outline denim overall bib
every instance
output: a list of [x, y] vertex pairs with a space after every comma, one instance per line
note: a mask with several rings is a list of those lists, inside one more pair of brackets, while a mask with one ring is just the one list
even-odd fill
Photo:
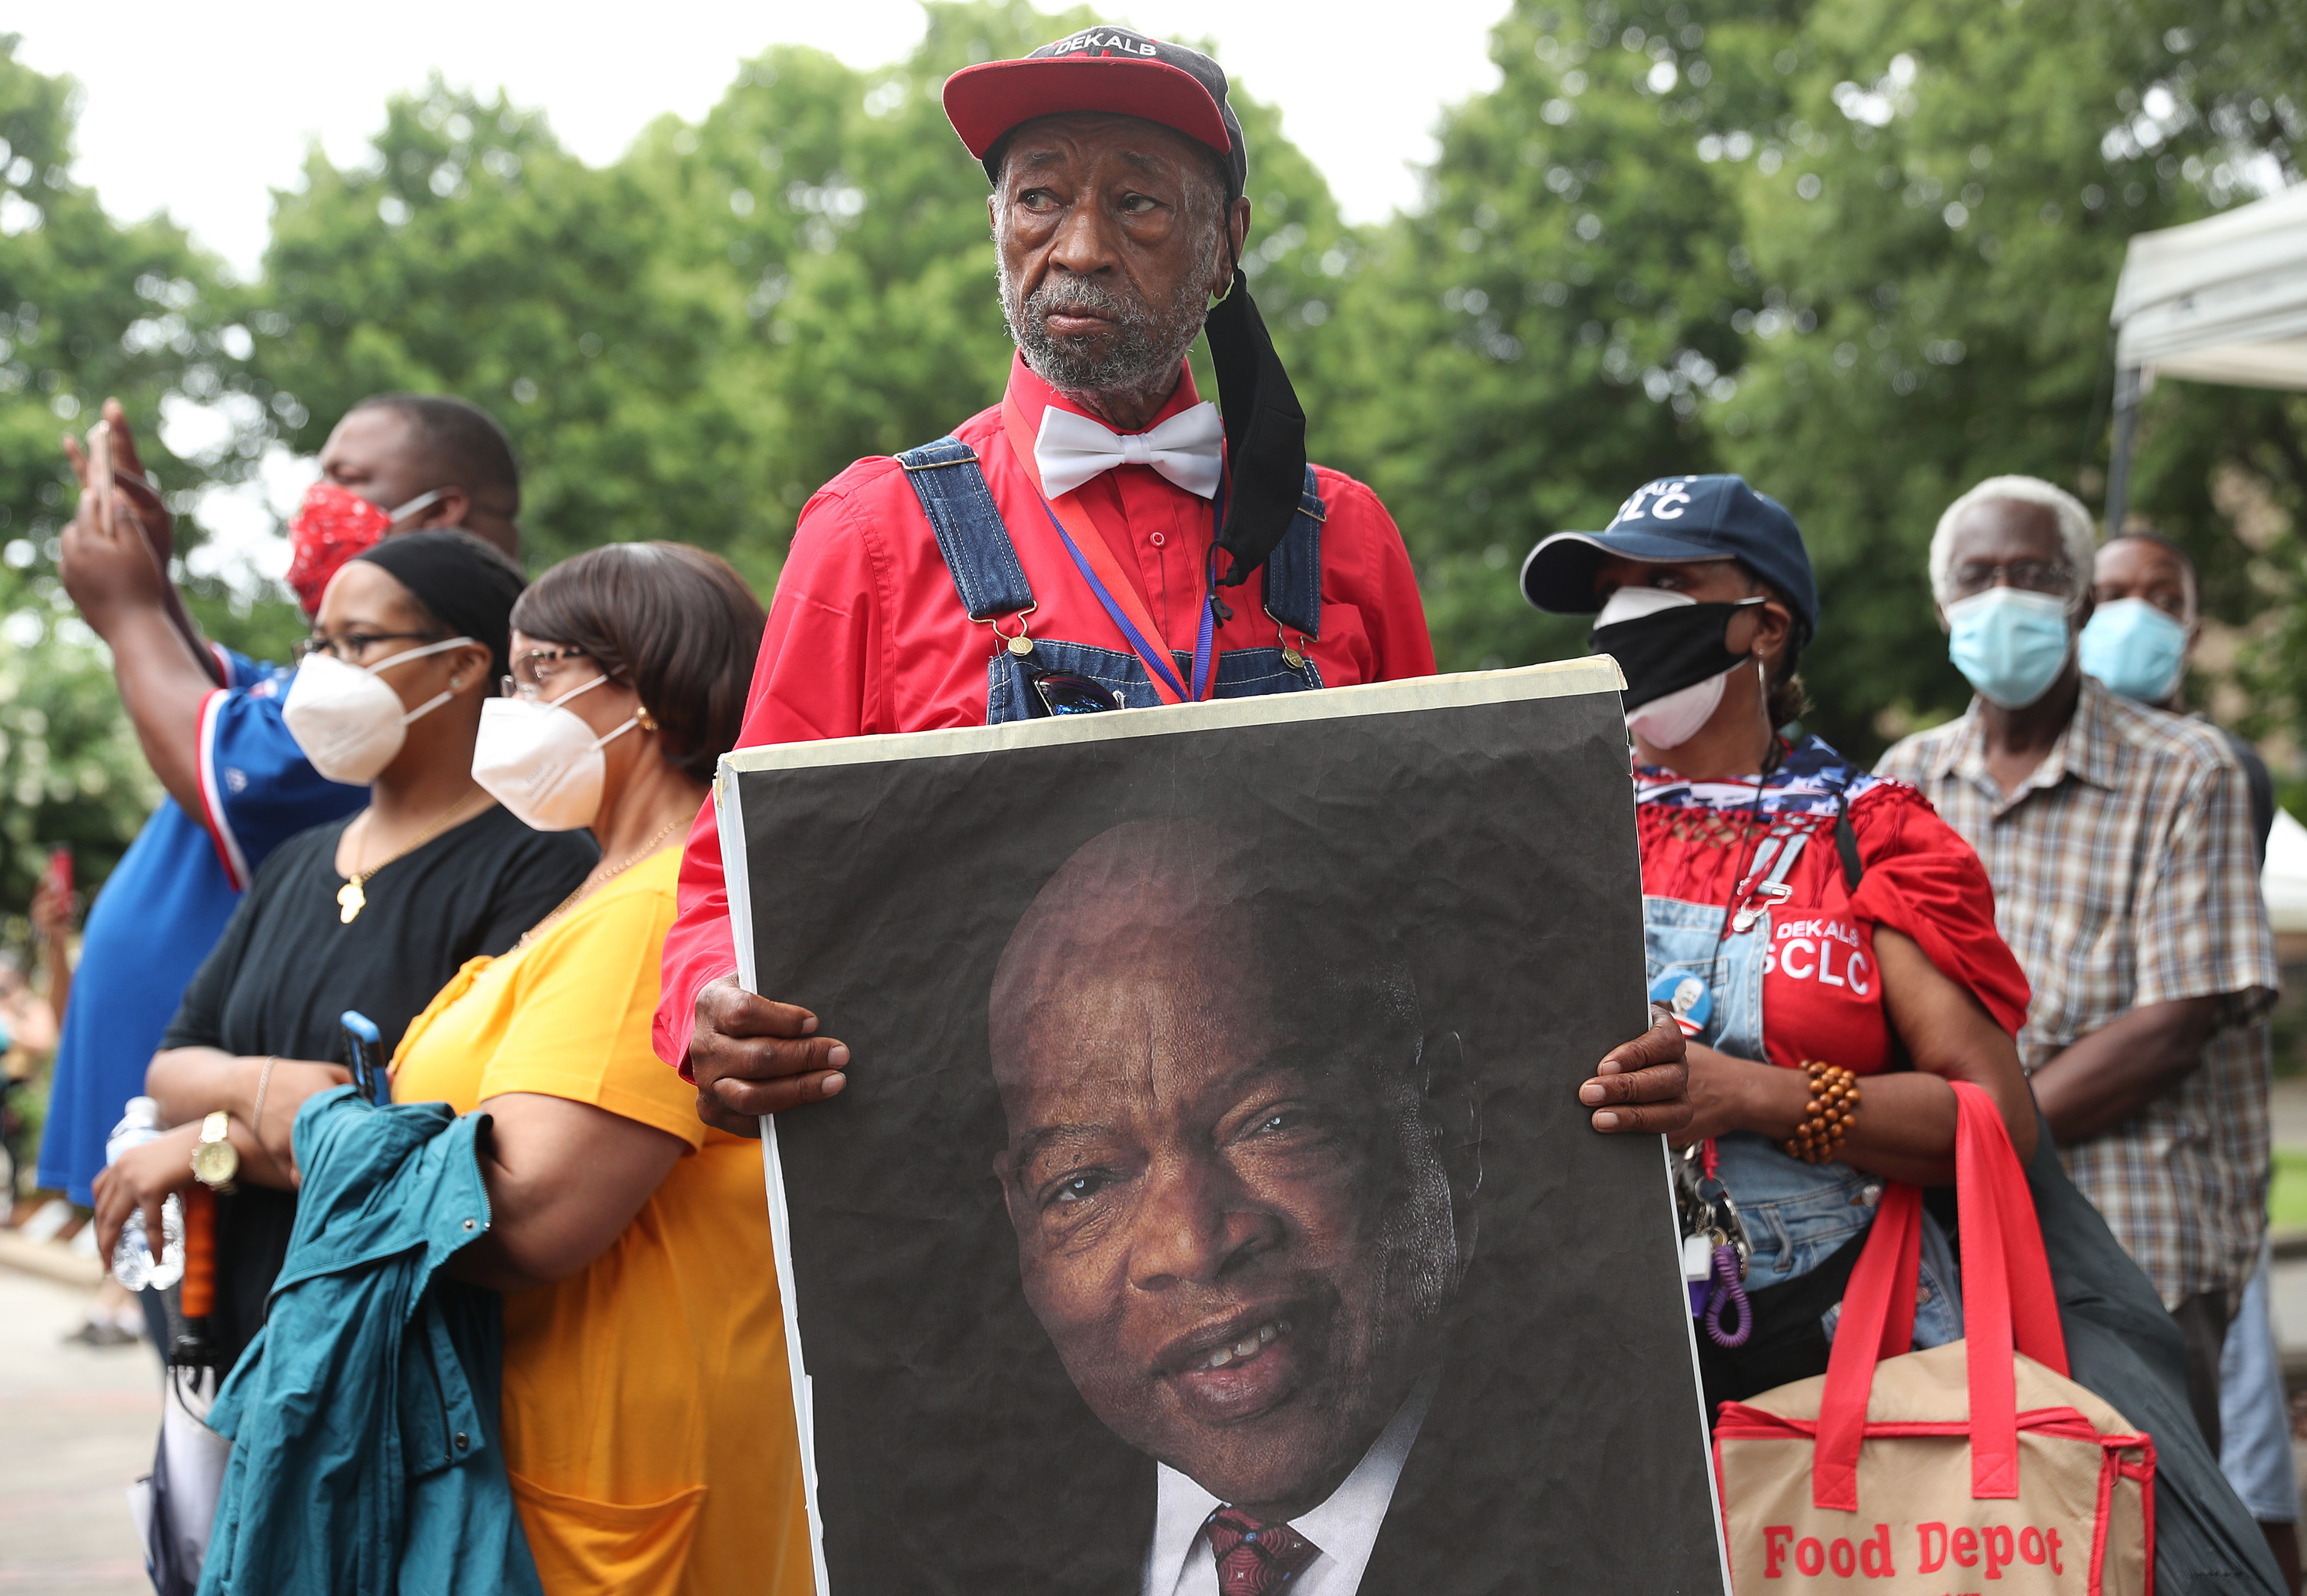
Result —
[[[934, 532], [958, 594], [972, 620], [991, 623], [1033, 610], [1035, 600], [973, 448], [950, 435], [898, 456]], [[1318, 688], [1325, 685], [1302, 645], [1318, 637], [1320, 613], [1320, 538], [1325, 512], [1311, 466], [1307, 468], [1299, 512], [1262, 567], [1262, 606], [1277, 628], [1276, 646], [1222, 651], [1214, 663], [1214, 697], [1246, 697]], [[1068, 671], [1088, 677], [1116, 693], [1126, 708], [1155, 706], [1162, 702], [1143, 661], [1133, 652], [1035, 636], [1027, 655], [998, 649], [990, 662], [987, 724], [1025, 720], [1042, 713], [1032, 679], [1045, 671]], [[1172, 651], [1182, 680], [1190, 671], [1191, 655]]]
[[[1752, 1132], [1731, 1132], [1716, 1139], [1719, 1177], [1737, 1205], [1753, 1246], [1744, 1285], [1750, 1293], [1792, 1282], [1813, 1269], [1870, 1225], [1882, 1195], [1882, 1180], [1836, 1161], [1812, 1165], [1784, 1154], [1776, 1142]], [[1705, 985], [1713, 1001], [1703, 1027], [1691, 1040], [1735, 1057], [1763, 1063], [1763, 986], [1771, 949], [1771, 919], [1767, 906], [1740, 912], [1724, 938], [1725, 906], [1645, 895], [1643, 914], [1647, 978], [1655, 993], [1663, 976], [1684, 971]], [[1963, 1332], [1951, 1251], [1941, 1228], [1925, 1214], [1914, 1344], [1919, 1350], [1960, 1339]], [[1758, 847], [1753, 874], [1762, 880], [1754, 897], [1759, 906], [1785, 897], [1784, 879], [1809, 840], [1806, 832], [1771, 831]], [[1822, 1317], [1831, 1341], [1840, 1305]]]

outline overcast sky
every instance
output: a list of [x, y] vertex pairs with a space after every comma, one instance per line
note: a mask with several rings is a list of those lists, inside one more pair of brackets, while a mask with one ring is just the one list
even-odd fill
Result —
[[[139, 217], [164, 208], [245, 276], [253, 274], [266, 235], [270, 189], [296, 183], [307, 141], [316, 137], [340, 165], [359, 159], [390, 92], [420, 87], [431, 69], [485, 94], [502, 84], [518, 104], [543, 107], [561, 140], [588, 163], [615, 159], [647, 123], [667, 110], [693, 120], [719, 98], [741, 61], [776, 42], [813, 43], [861, 67], [901, 58], [922, 36], [922, 13], [912, 0], [658, 0], [639, 6], [511, 4], [502, 0], [405, 0], [367, 8], [247, 0], [226, 7], [126, 0], [98, 11], [56, 5], [29, 10], [8, 23], [22, 34], [21, 58], [43, 73], [71, 73], [83, 87], [77, 171], [116, 216]], [[1285, 131], [1323, 169], [1351, 220], [1377, 220], [1416, 196], [1412, 165], [1432, 158], [1432, 132], [1441, 107], [1495, 84], [1486, 41], [1507, 0], [1425, 0], [1409, 8], [1356, 1], [1315, 7], [1298, 0], [1122, 0], [1108, 15], [1164, 37], [1214, 38], [1222, 64], [1253, 93], [1282, 107]]]

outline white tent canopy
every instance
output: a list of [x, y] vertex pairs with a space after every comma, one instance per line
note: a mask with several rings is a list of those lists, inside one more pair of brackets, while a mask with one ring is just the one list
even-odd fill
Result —
[[2307, 389], [2307, 184], [2300, 184], [2246, 206], [2184, 226], [2132, 236], [2112, 308], [2119, 368], [2221, 384]]
[[[2132, 431], [2139, 396], [2157, 375], [2234, 386], [2307, 389], [2307, 183], [2243, 207], [2183, 226], [2131, 237], [2110, 316], [2116, 331], [2116, 433], [2107, 484], [2107, 527], [2111, 535], [2123, 527]], [[2278, 933], [2307, 933], [2307, 825], [2278, 808], [2267, 849], [2260, 885], [2272, 927]]]
[[2307, 828], [2287, 812], [2278, 808], [2268, 841], [2260, 888], [2272, 927], [2277, 934], [2307, 932]]

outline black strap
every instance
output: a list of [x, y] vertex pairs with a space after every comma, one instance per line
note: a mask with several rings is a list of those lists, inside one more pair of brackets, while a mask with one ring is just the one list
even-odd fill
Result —
[[1854, 830], [1849, 820], [1847, 789], [1838, 793], [1838, 813], [1834, 829], [1835, 840], [1848, 891], [1855, 894], [1863, 877], [1865, 866], [1859, 854]]

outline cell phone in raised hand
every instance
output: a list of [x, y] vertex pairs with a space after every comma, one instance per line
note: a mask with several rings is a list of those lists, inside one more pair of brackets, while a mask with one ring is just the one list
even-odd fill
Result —
[[167, 511], [155, 481], [142, 470], [124, 422], [116, 436], [109, 419], [100, 418], [89, 431], [86, 448], [86, 493], [91, 500], [88, 508], [107, 537], [115, 532], [114, 517], [124, 499], [137, 539], [147, 550], [162, 581], [167, 616], [203, 674], [219, 688], [231, 686], [225, 662], [202, 637], [173, 581]]
[[98, 527], [108, 534], [112, 528], [115, 497], [115, 468], [111, 431], [108, 422], [100, 417], [89, 430], [86, 440], [87, 465], [85, 488]]

